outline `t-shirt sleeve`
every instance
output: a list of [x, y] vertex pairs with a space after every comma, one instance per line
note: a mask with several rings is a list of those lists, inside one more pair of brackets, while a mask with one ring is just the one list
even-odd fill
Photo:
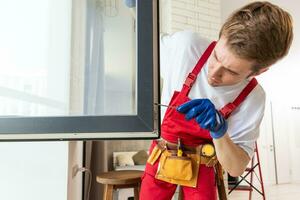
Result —
[[262, 119], [264, 115], [265, 105], [265, 94], [263, 90], [259, 84], [252, 92], [255, 94], [251, 95], [251, 93], [242, 104], [233, 114], [228, 120], [228, 133], [233, 142], [246, 151], [250, 158], [252, 158], [254, 151], [255, 147], [255, 143], [259, 136], [259, 129]]
[[[172, 34], [161, 33], [160, 36], [160, 74], [163, 79], [168, 76], [170, 76], [170, 71], [174, 71], [174, 68], [177, 69], [174, 65], [179, 66], [179, 64], [182, 69], [184, 63], [192, 57], [195, 57], [194, 53], [198, 59], [198, 52], [194, 50], [195, 48], [204, 51], [208, 44], [208, 41], [203, 38], [198, 35], [200, 34], [190, 31], [180, 31]], [[180, 63], [174, 63], [174, 60], [178, 61]]]
[[171, 34], [161, 33], [160, 36], [160, 68], [161, 78], [163, 78], [165, 77], [167, 72], [169, 69], [169, 63], [168, 59], [170, 58], [172, 52], [172, 48], [174, 41], [175, 39], [176, 41], [176, 36], [175, 34]]

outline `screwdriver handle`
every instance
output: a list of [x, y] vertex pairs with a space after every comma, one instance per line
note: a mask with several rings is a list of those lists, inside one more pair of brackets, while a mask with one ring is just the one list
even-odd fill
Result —
[[183, 153], [181, 142], [179, 137], [178, 139], [178, 143], [177, 146], [178, 144], [177, 149], [177, 156], [180, 157], [184, 154]]

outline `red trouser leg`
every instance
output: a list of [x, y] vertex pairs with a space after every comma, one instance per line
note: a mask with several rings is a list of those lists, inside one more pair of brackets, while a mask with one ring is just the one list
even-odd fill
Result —
[[197, 187], [195, 188], [190, 187], [182, 186], [183, 198], [185, 200], [216, 200], [217, 198], [217, 194], [215, 180], [214, 169], [210, 167], [206, 167], [205, 165], [200, 165], [199, 173], [198, 178]]
[[[176, 189], [177, 185], [171, 184], [154, 178], [158, 167], [159, 159], [153, 164], [155, 165], [150, 165], [148, 162], [146, 165], [145, 172], [142, 178], [142, 180], [140, 192], [140, 200], [170, 200], [172, 197]], [[151, 145], [149, 151], [151, 153], [153, 149], [156, 145], [157, 144], [154, 140]]]
[[152, 175], [145, 173], [142, 178], [142, 181], [140, 193], [140, 200], [171, 200], [175, 192], [177, 185], [176, 185], [169, 183], [156, 179]]

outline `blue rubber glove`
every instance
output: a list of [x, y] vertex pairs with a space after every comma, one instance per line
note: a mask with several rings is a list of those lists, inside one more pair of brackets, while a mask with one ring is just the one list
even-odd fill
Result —
[[194, 118], [201, 128], [203, 128], [209, 130], [212, 137], [212, 138], [217, 139], [221, 137], [226, 133], [228, 126], [226, 121], [223, 117], [215, 108], [214, 104], [208, 99], [195, 99], [180, 105], [176, 110], [184, 114], [185, 114], [185, 118], [188, 120]]

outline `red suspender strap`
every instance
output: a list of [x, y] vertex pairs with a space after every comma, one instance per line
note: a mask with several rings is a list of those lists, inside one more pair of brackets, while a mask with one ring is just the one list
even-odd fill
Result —
[[226, 105], [221, 109], [220, 108], [220, 112], [226, 120], [229, 117], [234, 110], [236, 108], [241, 104], [250, 93], [255, 87], [258, 83], [256, 79], [254, 78], [253, 78], [242, 91], [236, 99], [231, 103], [229, 103]]
[[188, 94], [194, 83], [197, 77], [197, 76], [206, 62], [210, 55], [216, 44], [215, 40], [214, 42], [213, 42], [209, 45], [201, 57], [198, 61], [192, 72], [188, 74], [188, 76], [185, 81], [185, 82], [181, 91], [183, 94], [188, 95]]

